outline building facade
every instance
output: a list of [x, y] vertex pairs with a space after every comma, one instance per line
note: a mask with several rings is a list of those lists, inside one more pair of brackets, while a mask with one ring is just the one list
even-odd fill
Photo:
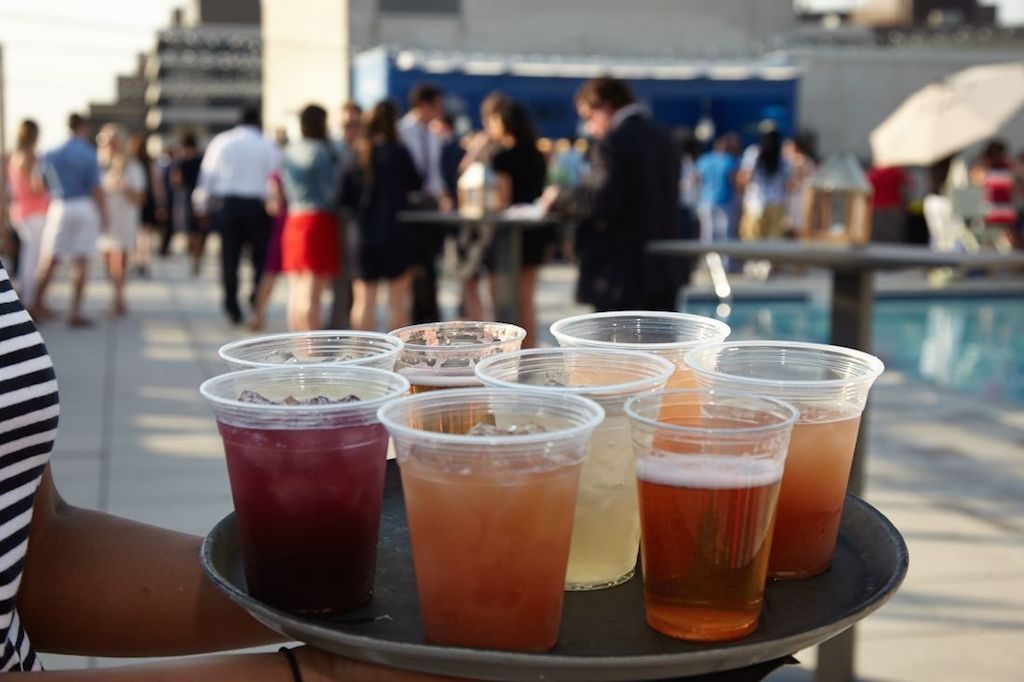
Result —
[[619, 0], [406, 0], [263, 0], [264, 118], [272, 126], [285, 125], [309, 100], [317, 100], [335, 115], [351, 91], [352, 56], [376, 46], [468, 53], [548, 55], [585, 55], [615, 59], [632, 57], [695, 60], [749, 57], [750, 53], [778, 45], [774, 41], [796, 25], [792, 0], [634, 0], [626, 3]]
[[195, 133], [201, 141], [237, 123], [243, 107], [259, 107], [261, 98], [260, 0], [192, 0], [174, 12], [169, 26], [158, 32], [153, 50], [140, 57], [139, 69], [134, 75], [118, 77], [118, 96], [115, 102], [90, 105], [91, 116], [99, 124], [110, 121], [121, 123], [131, 130], [143, 129], [167, 139], [176, 138], [185, 131]]
[[139, 131], [145, 128], [147, 108], [145, 99], [146, 89], [145, 74], [147, 55], [139, 54], [135, 72], [129, 75], [118, 75], [116, 83], [116, 97], [113, 101], [105, 103], [90, 103], [89, 108], [89, 118], [97, 128], [108, 123], [118, 124], [129, 131]]

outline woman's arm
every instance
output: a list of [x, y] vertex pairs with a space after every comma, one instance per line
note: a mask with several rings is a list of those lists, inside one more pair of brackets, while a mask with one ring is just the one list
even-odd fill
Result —
[[36, 497], [23, 580], [18, 598], [19, 611], [37, 649], [60, 653], [106, 656], [167, 656], [245, 647], [283, 640], [281, 636], [265, 628], [221, 594], [203, 574], [199, 560], [200, 538], [70, 506], [60, 498], [47, 467]]
[[[284, 638], [265, 628], [220, 594], [202, 573], [199, 558], [199, 538], [69, 506], [60, 496], [47, 466], [36, 495], [23, 580], [18, 597], [19, 613], [37, 651], [108, 656], [164, 656], [252, 646], [280, 641]], [[288, 682], [293, 679], [286, 659], [278, 653], [224, 655], [103, 669], [34, 673], [31, 679], [124, 682], [196, 682], [230, 680], [253, 682]], [[294, 650], [304, 682], [427, 682], [440, 679], [360, 663], [304, 647]]]

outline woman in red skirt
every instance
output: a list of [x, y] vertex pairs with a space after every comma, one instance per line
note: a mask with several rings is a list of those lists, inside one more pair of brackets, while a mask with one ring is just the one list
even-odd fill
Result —
[[283, 185], [289, 209], [282, 238], [282, 265], [290, 286], [287, 308], [288, 327], [294, 332], [321, 329], [321, 296], [339, 274], [340, 266], [338, 225], [333, 206], [336, 177], [336, 164], [327, 139], [327, 113], [321, 106], [309, 105], [299, 114], [302, 139], [286, 147], [282, 169]]

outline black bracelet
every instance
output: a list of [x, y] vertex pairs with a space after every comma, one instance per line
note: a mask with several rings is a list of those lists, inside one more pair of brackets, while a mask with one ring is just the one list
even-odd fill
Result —
[[278, 652], [284, 655], [288, 663], [292, 676], [294, 682], [303, 682], [300, 668], [295, 654], [291, 648], [284, 646], [279, 649]]

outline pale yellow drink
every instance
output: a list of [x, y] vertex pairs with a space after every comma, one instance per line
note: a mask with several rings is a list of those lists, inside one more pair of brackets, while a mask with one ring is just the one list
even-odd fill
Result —
[[626, 400], [636, 395], [659, 390], [675, 369], [670, 362], [649, 354], [631, 352], [582, 349], [545, 349], [508, 354], [480, 362], [476, 375], [489, 387], [534, 387], [540, 390], [578, 395], [595, 400], [605, 409], [606, 417], [590, 438], [579, 484], [566, 580], [566, 590], [589, 590], [615, 586], [633, 577], [638, 554], [640, 528], [633, 449], [629, 421], [622, 410]]

